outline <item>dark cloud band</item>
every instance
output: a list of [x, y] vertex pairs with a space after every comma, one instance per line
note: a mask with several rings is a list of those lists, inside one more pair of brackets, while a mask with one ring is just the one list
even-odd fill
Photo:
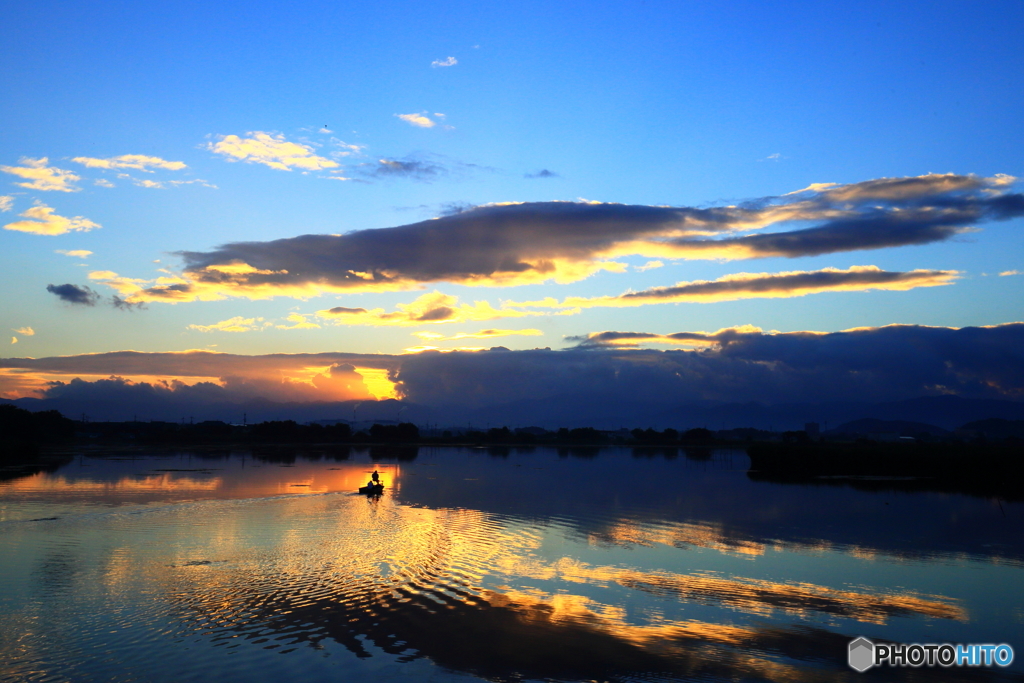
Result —
[[[77, 392], [95, 403], [105, 397], [123, 402], [123, 413], [132, 414], [132, 395], [126, 382], [103, 379], [112, 376], [165, 379], [160, 390], [182, 397], [212, 396], [217, 400], [257, 395], [272, 400], [322, 400], [323, 395], [358, 396], [359, 378], [386, 371], [401, 395], [413, 404], [459, 416], [486, 406], [557, 405], [570, 425], [590, 423], [597, 409], [605, 410], [610, 420], [628, 410], [653, 415], [687, 405], [760, 402], [777, 405], [802, 403], [895, 401], [926, 396], [1024, 400], [1024, 322], [989, 327], [949, 328], [901, 325], [826, 333], [813, 332], [765, 333], [749, 326], [709, 332], [682, 332], [665, 335], [641, 332], [601, 332], [580, 340], [582, 348], [511, 351], [500, 348], [479, 352], [426, 353], [398, 356], [346, 354], [277, 354], [252, 357], [205, 352], [169, 353], [122, 352], [65, 357], [0, 359], [0, 393], [5, 393], [2, 382], [22, 386], [34, 376], [39, 387], [54, 379], [97, 378], [48, 385], [43, 397]], [[620, 345], [652, 342], [702, 346], [701, 351], [628, 349]], [[281, 380], [313, 368], [329, 368], [315, 375], [314, 386]]]
[[144, 288], [125, 277], [105, 281], [131, 300], [181, 301], [239, 296], [253, 298], [280, 296], [308, 297], [327, 292], [393, 291], [422, 288], [423, 284], [443, 281], [468, 285], [505, 286], [549, 281], [574, 282], [602, 270], [622, 270], [625, 266], [613, 259], [634, 255], [679, 259], [744, 259], [776, 256], [793, 257], [931, 243], [946, 240], [985, 221], [1004, 220], [1024, 215], [1024, 195], [1008, 192], [1015, 179], [1005, 176], [986, 178], [948, 174], [896, 179], [878, 179], [850, 185], [815, 185], [796, 193], [717, 208], [643, 206], [578, 202], [543, 202], [479, 206], [414, 224], [388, 228], [356, 231], [343, 235], [306, 235], [267, 242], [230, 243], [208, 252], [183, 251], [184, 269], [179, 279]]

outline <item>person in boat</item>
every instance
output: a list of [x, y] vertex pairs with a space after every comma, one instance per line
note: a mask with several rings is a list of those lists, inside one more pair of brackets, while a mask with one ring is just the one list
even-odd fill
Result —
[[379, 473], [375, 470], [373, 471], [370, 481], [369, 480], [366, 486], [368, 488], [376, 488], [382, 486], [379, 477]]

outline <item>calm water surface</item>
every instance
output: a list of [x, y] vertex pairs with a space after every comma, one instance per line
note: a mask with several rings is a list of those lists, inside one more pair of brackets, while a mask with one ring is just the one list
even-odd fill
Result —
[[[746, 455], [722, 451], [698, 460], [676, 451], [423, 448], [260, 453], [249, 451], [80, 454], [59, 469], [0, 482], [0, 678], [13, 681], [388, 680], [727, 681], [1024, 680], [1024, 504], [954, 494], [863, 490], [842, 484], [799, 486], [750, 480]], [[858, 635], [902, 642], [1010, 643], [1018, 653], [1013, 667], [997, 670], [875, 669], [859, 675], [846, 666], [846, 643]], [[376, 467], [389, 487], [381, 498], [352, 493]]]

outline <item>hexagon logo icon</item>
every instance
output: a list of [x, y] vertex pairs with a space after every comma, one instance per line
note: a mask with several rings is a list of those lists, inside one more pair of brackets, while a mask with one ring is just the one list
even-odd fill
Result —
[[873, 642], [863, 637], [860, 637], [850, 642], [848, 648], [848, 662], [850, 667], [859, 672], [863, 672], [872, 667], [874, 658], [874, 646]]

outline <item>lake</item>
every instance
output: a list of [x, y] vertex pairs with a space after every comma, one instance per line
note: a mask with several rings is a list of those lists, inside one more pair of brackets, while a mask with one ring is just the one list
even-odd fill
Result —
[[[898, 490], [898, 482], [821, 480], [816, 486], [752, 480], [743, 451], [689, 452], [679, 449], [557, 448], [342, 448], [333, 449], [80, 451], [58, 468], [0, 481], [0, 679], [14, 681], [476, 681], [706, 681], [1024, 680], [1024, 504], [948, 493]], [[903, 643], [1009, 643], [1018, 655], [1008, 668], [874, 668], [861, 675], [847, 666], [847, 646], [857, 636]], [[388, 487], [379, 498], [354, 493], [376, 468]]]

